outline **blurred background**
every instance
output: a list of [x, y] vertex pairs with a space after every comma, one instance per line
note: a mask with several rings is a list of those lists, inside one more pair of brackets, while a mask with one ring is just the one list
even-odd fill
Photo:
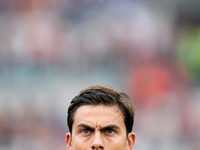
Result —
[[93, 84], [107, 84], [118, 90], [127, 92], [133, 100], [136, 108], [135, 124], [133, 130], [137, 136], [134, 150], [200, 150], [200, 91], [200, 8], [200, 0], [129, 0], [42, 0], [0, 0], [0, 7], [0, 132], [0, 150], [62, 150], [66, 149], [65, 142], [65, 134], [68, 130], [66, 123], [66, 112], [70, 101], [79, 91]]

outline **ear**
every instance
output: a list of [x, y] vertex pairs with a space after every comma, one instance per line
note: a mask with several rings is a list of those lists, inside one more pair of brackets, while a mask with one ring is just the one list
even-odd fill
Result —
[[72, 142], [71, 135], [72, 134], [68, 133], [67, 132], [65, 140], [66, 144], [68, 150], [72, 150]]
[[129, 133], [128, 138], [128, 149], [131, 150], [132, 150], [133, 147], [135, 143], [135, 136], [136, 138], [135, 133]]

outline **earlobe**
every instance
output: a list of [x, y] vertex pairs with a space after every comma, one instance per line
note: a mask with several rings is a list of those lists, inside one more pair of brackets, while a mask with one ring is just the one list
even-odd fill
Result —
[[68, 150], [72, 150], [72, 144], [71, 135], [72, 134], [68, 133], [67, 132], [65, 140], [66, 144]]
[[135, 136], [136, 138], [135, 133], [129, 133], [128, 138], [128, 149], [131, 150], [132, 150], [133, 147], [135, 143]]

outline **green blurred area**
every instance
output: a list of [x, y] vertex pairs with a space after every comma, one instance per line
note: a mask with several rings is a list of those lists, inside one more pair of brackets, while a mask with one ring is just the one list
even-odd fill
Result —
[[191, 78], [192, 82], [199, 82], [200, 78], [200, 27], [195, 25], [193, 26], [190, 25], [183, 27], [181, 31], [180, 32], [180, 38], [177, 45], [177, 52], [178, 58], [182, 64], [186, 67], [191, 75]]

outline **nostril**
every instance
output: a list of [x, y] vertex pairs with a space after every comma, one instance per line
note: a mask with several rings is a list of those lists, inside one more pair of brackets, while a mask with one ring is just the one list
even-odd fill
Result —
[[100, 147], [98, 148], [103, 150], [103, 147], [102, 146], [98, 146]]
[[103, 146], [92, 146], [92, 149], [97, 150], [103, 150]]

